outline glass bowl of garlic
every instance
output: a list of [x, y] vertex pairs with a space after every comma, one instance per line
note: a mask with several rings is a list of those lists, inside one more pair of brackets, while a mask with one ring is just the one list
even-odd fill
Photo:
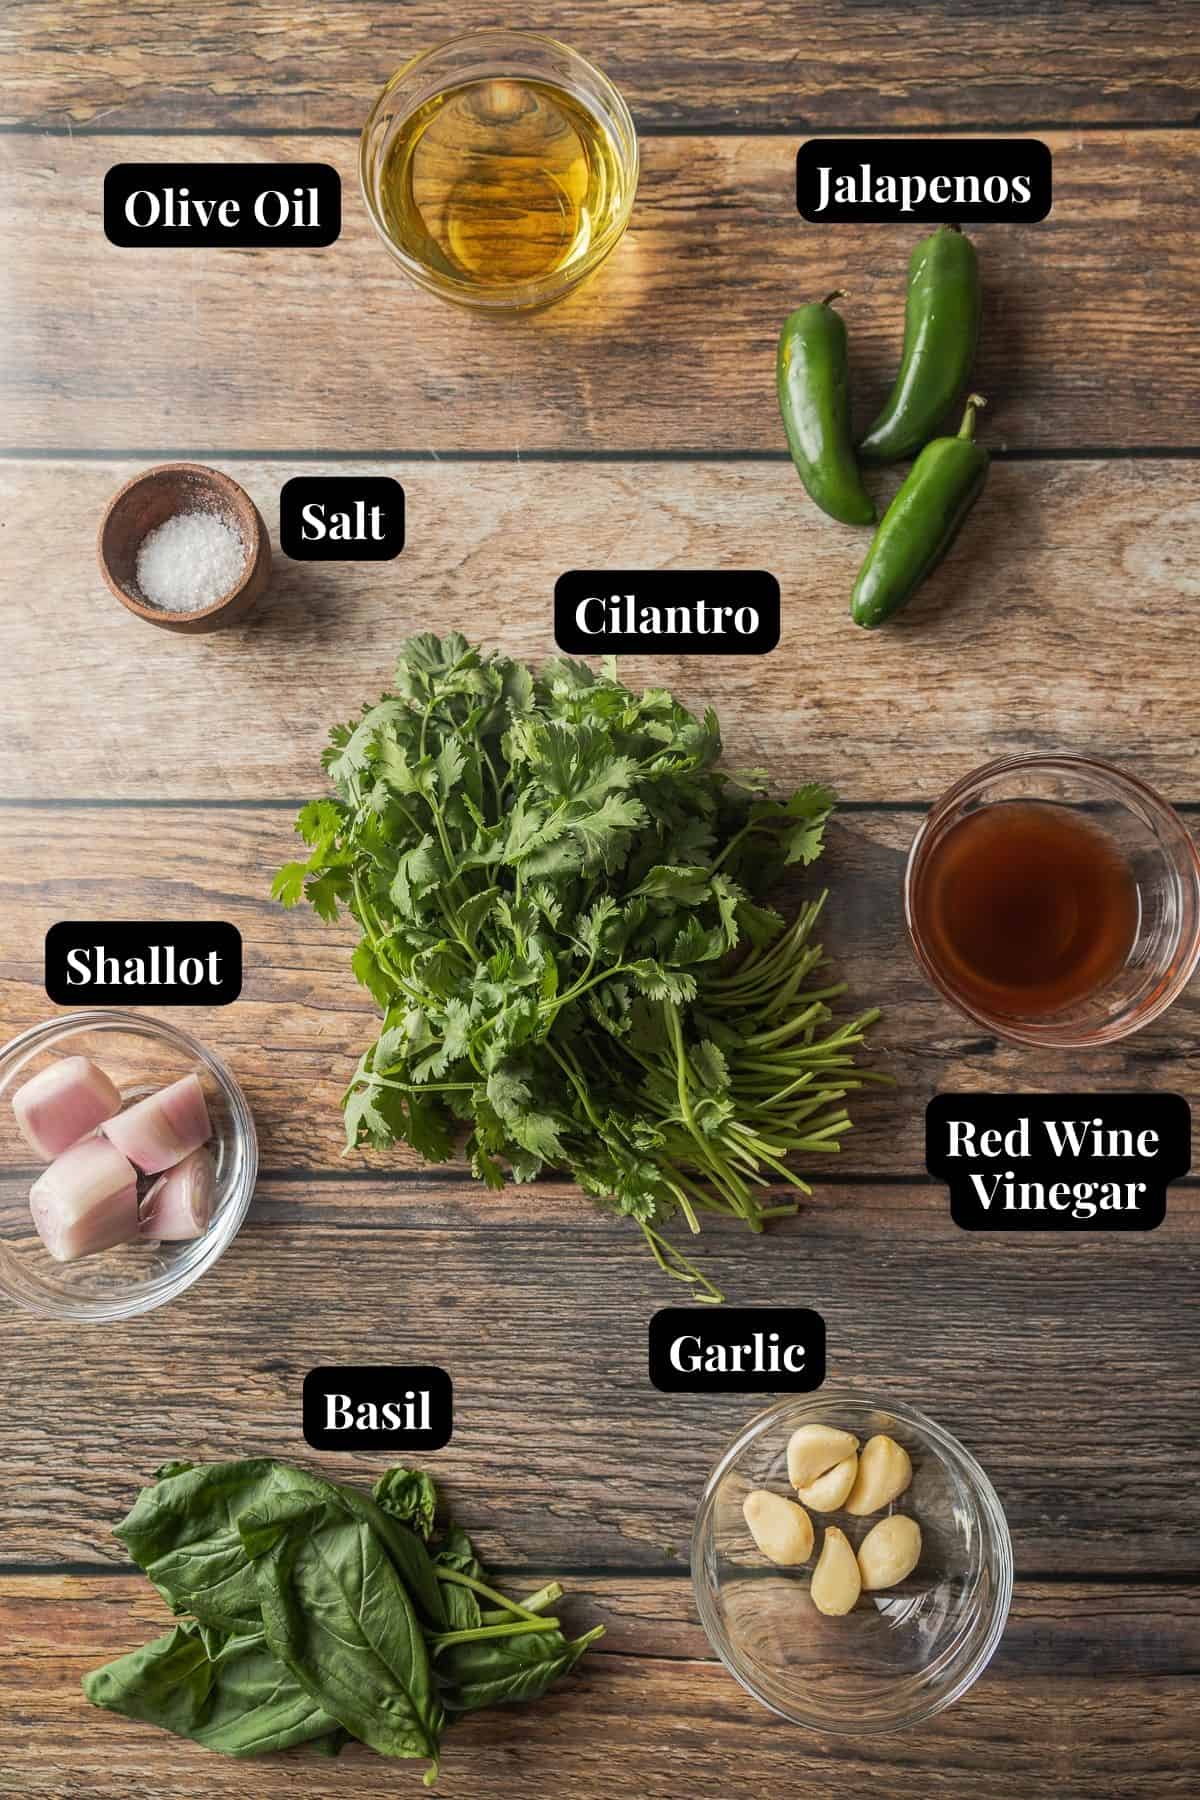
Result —
[[257, 1176], [257, 1142], [253, 1119], [241, 1087], [220, 1059], [184, 1031], [150, 1016], [107, 1008], [54, 1017], [16, 1036], [0, 1053], [0, 1295], [31, 1312], [73, 1322], [103, 1322], [130, 1318], [163, 1305], [186, 1290], [219, 1259], [245, 1220]]
[[872, 1735], [918, 1725], [959, 1699], [983, 1672], [1003, 1634], [1013, 1591], [1012, 1547], [1001, 1503], [979, 1463], [950, 1433], [910, 1405], [830, 1387], [812, 1395], [787, 1397], [753, 1419], [719, 1459], [699, 1504], [692, 1544], [692, 1573], [700, 1620], [725, 1666], [751, 1695], [784, 1719], [829, 1734]]

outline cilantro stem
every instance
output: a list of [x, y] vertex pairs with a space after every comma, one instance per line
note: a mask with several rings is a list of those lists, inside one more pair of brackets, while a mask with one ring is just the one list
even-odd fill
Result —
[[472, 1082], [450, 1083], [406, 1083], [372, 1073], [360, 1078], [369, 1084], [404, 1092], [420, 1094], [439, 1092], [472, 1092], [477, 1084]]
[[701, 1303], [721, 1304], [725, 1297], [702, 1272], [674, 1246], [656, 1232], [642, 1219], [639, 1224], [659, 1268], [666, 1275], [689, 1284], [693, 1287], [693, 1299]]

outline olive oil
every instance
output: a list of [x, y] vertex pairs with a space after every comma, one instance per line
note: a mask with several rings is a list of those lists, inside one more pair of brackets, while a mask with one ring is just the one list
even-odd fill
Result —
[[384, 226], [395, 244], [432, 271], [480, 290], [502, 290], [540, 282], [583, 261], [625, 206], [628, 197], [618, 145], [604, 120], [568, 90], [543, 80], [504, 77], [471, 81], [436, 94], [401, 122], [386, 149], [378, 187]]
[[988, 1013], [1041, 1019], [1066, 1009], [1104, 988], [1124, 965], [1138, 930], [1138, 895], [1132, 869], [1115, 840], [1077, 811], [1036, 802], [1008, 801], [991, 804], [960, 819], [931, 850], [914, 900], [920, 934], [945, 983], [969, 1006]]

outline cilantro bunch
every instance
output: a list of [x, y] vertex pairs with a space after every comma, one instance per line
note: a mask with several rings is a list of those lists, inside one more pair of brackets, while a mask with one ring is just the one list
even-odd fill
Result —
[[362, 931], [352, 966], [385, 1015], [343, 1099], [348, 1146], [407, 1143], [430, 1161], [448, 1160], [463, 1133], [474, 1174], [493, 1188], [560, 1167], [602, 1205], [636, 1220], [663, 1271], [692, 1284], [697, 1299], [720, 1294], [662, 1232], [680, 1218], [694, 1233], [704, 1212], [734, 1213], [754, 1230], [797, 1207], [770, 1192], [781, 1181], [808, 1192], [786, 1159], [835, 1151], [850, 1123], [842, 1101], [872, 1076], [855, 1068], [853, 1053], [876, 1011], [835, 1026], [829, 1005], [843, 990], [818, 974], [825, 959], [810, 938], [825, 896], [805, 904], [789, 924], [762, 901], [789, 864], [814, 862], [834, 795], [810, 784], [780, 802], [764, 796], [761, 776], [720, 772], [720, 726], [711, 710], [698, 719], [661, 688], [634, 695], [614, 673], [559, 659], [540, 672], [470, 645], [461, 635], [420, 634], [402, 648], [393, 689], [353, 724], [334, 728], [323, 762], [337, 795], [303, 807], [296, 826], [311, 854], [280, 869], [272, 893], [287, 906], [306, 898], [326, 920], [348, 908]]

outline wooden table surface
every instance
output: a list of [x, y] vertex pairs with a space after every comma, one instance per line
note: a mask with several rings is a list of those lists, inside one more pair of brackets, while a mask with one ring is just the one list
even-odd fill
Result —
[[[491, 1561], [522, 1578], [552, 1568], [579, 1594], [572, 1620], [609, 1628], [583, 1672], [534, 1709], [509, 1709], [456, 1731], [439, 1791], [450, 1799], [725, 1800], [731, 1795], [1132, 1800], [1196, 1792], [1200, 1621], [1197, 1537], [1198, 1187], [1178, 1185], [1151, 1236], [964, 1235], [922, 1169], [923, 1106], [939, 1088], [1200, 1088], [1200, 1012], [1194, 995], [1128, 1044], [1083, 1058], [1017, 1051], [981, 1037], [919, 980], [903, 941], [899, 873], [922, 810], [948, 781], [998, 752], [1067, 746], [1115, 758], [1200, 814], [1194, 628], [1200, 573], [1196, 9], [1180, 0], [883, 5], [873, 0], [562, 0], [552, 26], [619, 80], [642, 132], [643, 176], [629, 238], [592, 285], [543, 317], [505, 325], [454, 312], [403, 283], [369, 230], [352, 180], [357, 129], [381, 81], [416, 48], [496, 15], [488, 5], [268, 4], [10, 0], [0, 32], [0, 476], [5, 625], [0, 746], [0, 1024], [4, 1038], [44, 1016], [42, 937], [56, 918], [221, 917], [245, 938], [246, 990], [231, 1009], [179, 1016], [232, 1062], [258, 1118], [264, 1166], [249, 1221], [220, 1266], [173, 1306], [129, 1325], [75, 1331], [6, 1310], [0, 1320], [0, 1795], [136, 1800], [417, 1793], [417, 1774], [353, 1749], [335, 1766], [285, 1758], [241, 1766], [86, 1707], [79, 1674], [154, 1632], [163, 1610], [109, 1533], [149, 1471], [168, 1456], [307, 1455], [299, 1430], [299, 1383], [316, 1362], [433, 1361], [452, 1371], [459, 1401], [455, 1440], [431, 1464]], [[669, 1293], [634, 1234], [559, 1181], [491, 1197], [456, 1167], [422, 1170], [406, 1155], [341, 1157], [337, 1096], [371, 1028], [371, 1004], [348, 973], [349, 934], [269, 902], [295, 803], [316, 793], [326, 728], [385, 686], [398, 643], [413, 629], [456, 627], [533, 659], [550, 651], [553, 578], [579, 564], [771, 567], [784, 589], [784, 637], [769, 660], [631, 662], [623, 672], [721, 710], [731, 761], [833, 783], [845, 799], [827, 857], [831, 946], [856, 995], [886, 1008], [876, 1043], [897, 1090], [857, 1104], [853, 1138], [798, 1220], [757, 1243], [733, 1226], [706, 1228], [699, 1257], [733, 1300], [815, 1305], [828, 1320], [831, 1375], [917, 1403], [962, 1437], [990, 1471], [1008, 1513], [1018, 1569], [1012, 1618], [993, 1665], [968, 1696], [931, 1725], [892, 1741], [821, 1740], [758, 1710], [713, 1658], [692, 1607], [685, 1545], [707, 1469], [754, 1401], [657, 1395], [644, 1379], [646, 1321]], [[969, 532], [897, 630], [869, 638], [843, 616], [858, 543], [804, 504], [783, 448], [772, 392], [773, 340], [790, 306], [839, 285], [850, 287], [863, 406], [885, 387], [896, 353], [900, 283], [914, 228], [808, 228], [793, 208], [793, 152], [806, 134], [891, 131], [1036, 131], [1055, 151], [1055, 209], [1044, 225], [978, 227], [987, 310], [978, 372], [996, 466]], [[409, 495], [409, 544], [397, 563], [278, 565], [270, 595], [242, 629], [196, 641], [150, 631], [109, 602], [94, 569], [93, 532], [107, 496], [139, 466], [178, 454], [216, 462], [245, 484], [275, 530], [279, 486], [296, 471], [389, 472]], [[123, 159], [331, 161], [346, 184], [343, 238], [326, 251], [120, 252], [100, 232], [101, 177]], [[382, 1459], [324, 1459], [369, 1480]]]

